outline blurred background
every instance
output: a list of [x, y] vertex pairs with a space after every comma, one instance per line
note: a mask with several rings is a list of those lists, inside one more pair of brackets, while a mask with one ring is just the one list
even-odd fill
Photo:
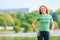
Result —
[[[38, 16], [38, 10], [41, 5], [44, 5], [47, 6], [49, 10], [49, 14], [52, 15], [54, 21], [55, 27], [54, 29], [55, 31], [60, 32], [60, 0], [0, 0], [0, 40], [37, 40], [37, 36], [34, 37], [20, 37], [20, 36], [17, 36], [17, 35], [20, 35], [20, 33], [34, 33], [34, 30], [33, 30], [32, 25], [31, 25], [36, 16]], [[50, 38], [51, 40], [60, 40], [60, 38], [59, 38], [60, 36], [54, 36]], [[11, 34], [12, 36], [16, 35], [16, 37], [8, 37], [9, 35], [8, 36], [1, 36], [2, 33], [4, 35], [5, 34], [6, 35], [6, 34]], [[38, 25], [40, 24], [38, 22], [36, 23], [36, 27], [38, 29]], [[51, 29], [51, 24], [50, 24], [50, 29]], [[13, 34], [13, 35], [12, 34]], [[23, 34], [22, 34], [23, 35]], [[60, 34], [59, 35], [60, 35]], [[32, 35], [31, 35], [32, 36]]]

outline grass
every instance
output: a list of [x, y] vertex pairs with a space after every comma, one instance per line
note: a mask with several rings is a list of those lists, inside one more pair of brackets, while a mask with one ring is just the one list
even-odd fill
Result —
[[[37, 40], [37, 37], [31, 37], [33, 38], [25, 37], [26, 38], [20, 37], [0, 37], [0, 40]], [[51, 37], [50, 40], [60, 40], [60, 36], [56, 36], [58, 37]]]
[[0, 30], [0, 32], [12, 32], [14, 30]]

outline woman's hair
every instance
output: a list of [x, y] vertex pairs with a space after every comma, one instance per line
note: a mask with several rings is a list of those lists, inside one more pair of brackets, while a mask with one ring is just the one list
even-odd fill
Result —
[[41, 7], [45, 7], [46, 8], [46, 12], [48, 15], [48, 8], [44, 5], [43, 5], [39, 7], [39, 14], [42, 14], [41, 9]]

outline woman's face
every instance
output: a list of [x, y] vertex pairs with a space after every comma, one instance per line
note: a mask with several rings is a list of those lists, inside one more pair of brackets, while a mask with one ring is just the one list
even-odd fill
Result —
[[41, 11], [42, 13], [46, 13], [46, 8], [45, 7], [41, 7]]

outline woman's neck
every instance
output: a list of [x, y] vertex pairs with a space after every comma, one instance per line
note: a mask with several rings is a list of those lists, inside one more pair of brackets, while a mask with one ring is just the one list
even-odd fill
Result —
[[46, 16], [47, 14], [46, 13], [42, 13], [42, 16]]

